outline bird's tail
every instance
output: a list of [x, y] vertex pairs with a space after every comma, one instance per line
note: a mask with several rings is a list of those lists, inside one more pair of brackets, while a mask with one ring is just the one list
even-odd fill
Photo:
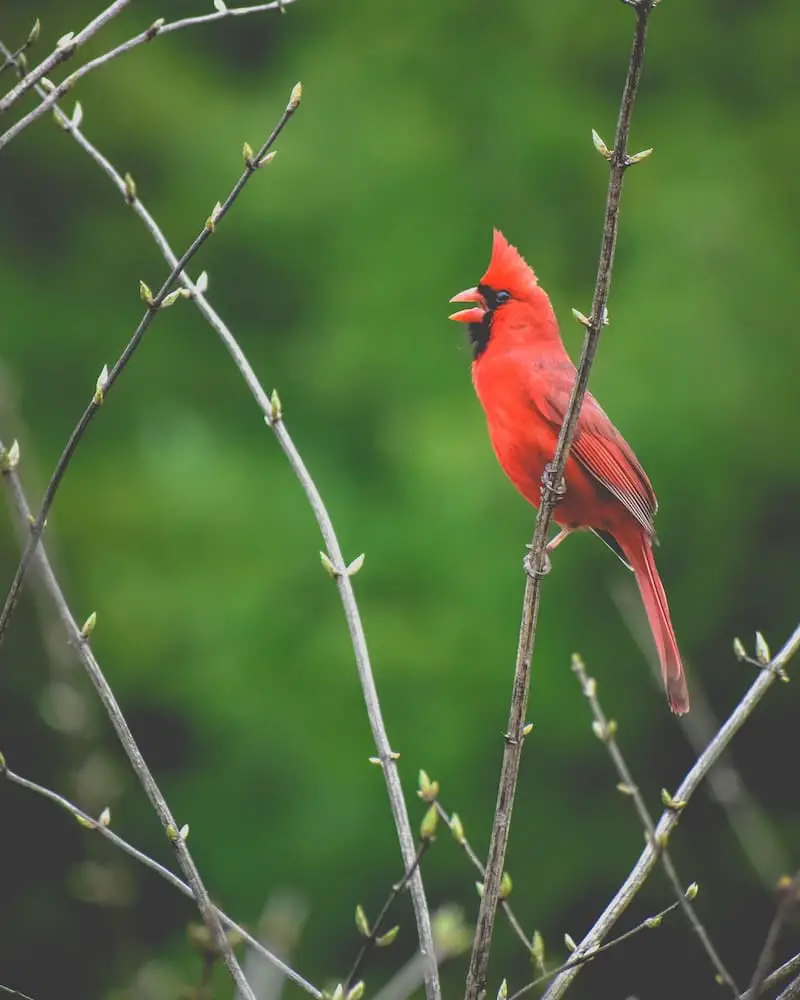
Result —
[[622, 543], [622, 547], [633, 569], [658, 653], [665, 687], [671, 710], [677, 714], [684, 714], [689, 711], [689, 697], [680, 654], [671, 621], [666, 595], [656, 567], [650, 539], [642, 531], [634, 541]]

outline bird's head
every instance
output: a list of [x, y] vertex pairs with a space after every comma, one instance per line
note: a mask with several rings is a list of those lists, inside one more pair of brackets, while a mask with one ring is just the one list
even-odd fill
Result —
[[492, 255], [487, 269], [477, 286], [462, 291], [449, 300], [453, 303], [471, 303], [471, 307], [460, 310], [450, 315], [450, 319], [467, 324], [474, 360], [478, 360], [490, 343], [494, 321], [501, 315], [510, 316], [515, 310], [515, 303], [536, 308], [541, 298], [550, 307], [546, 295], [538, 285], [536, 275], [515, 247], [510, 244], [499, 230], [494, 229]]

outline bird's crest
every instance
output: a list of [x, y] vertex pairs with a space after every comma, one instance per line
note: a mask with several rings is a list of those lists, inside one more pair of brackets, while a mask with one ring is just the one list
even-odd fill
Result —
[[516, 248], [508, 242], [500, 230], [494, 228], [491, 260], [487, 270], [481, 280], [481, 284], [496, 290], [506, 290], [514, 297], [525, 298], [538, 283], [534, 272]]

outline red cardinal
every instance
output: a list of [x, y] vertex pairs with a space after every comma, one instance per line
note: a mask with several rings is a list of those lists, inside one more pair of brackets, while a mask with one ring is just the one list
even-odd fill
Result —
[[[552, 460], [577, 371], [563, 345], [551, 302], [521, 254], [495, 229], [491, 261], [479, 285], [455, 295], [450, 302], [475, 304], [449, 317], [467, 324], [473, 353], [472, 378], [479, 399], [485, 411], [491, 443], [501, 467], [520, 493], [534, 506], [539, 504], [541, 480], [546, 464]], [[687, 687], [664, 589], [658, 574], [652, 551], [657, 500], [649, 480], [634, 453], [589, 392], [584, 399], [565, 471], [566, 494], [555, 510], [554, 519], [562, 529], [547, 546], [550, 552], [573, 530], [593, 530], [633, 570], [657, 648], [671, 711], [682, 715], [690, 709]]]

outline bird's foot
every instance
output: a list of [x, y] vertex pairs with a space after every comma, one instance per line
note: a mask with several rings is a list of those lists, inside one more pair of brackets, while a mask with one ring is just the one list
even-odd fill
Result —
[[541, 569], [537, 570], [533, 564], [531, 545], [527, 543], [526, 547], [527, 551], [523, 560], [523, 567], [525, 574], [534, 581], [541, 578], [549, 573], [552, 568], [551, 559], [546, 548], [543, 554], [543, 559]]
[[555, 506], [563, 500], [566, 493], [566, 485], [563, 476], [557, 484], [554, 480], [552, 463], [546, 463], [541, 481], [541, 496], [542, 500], [549, 499]]

